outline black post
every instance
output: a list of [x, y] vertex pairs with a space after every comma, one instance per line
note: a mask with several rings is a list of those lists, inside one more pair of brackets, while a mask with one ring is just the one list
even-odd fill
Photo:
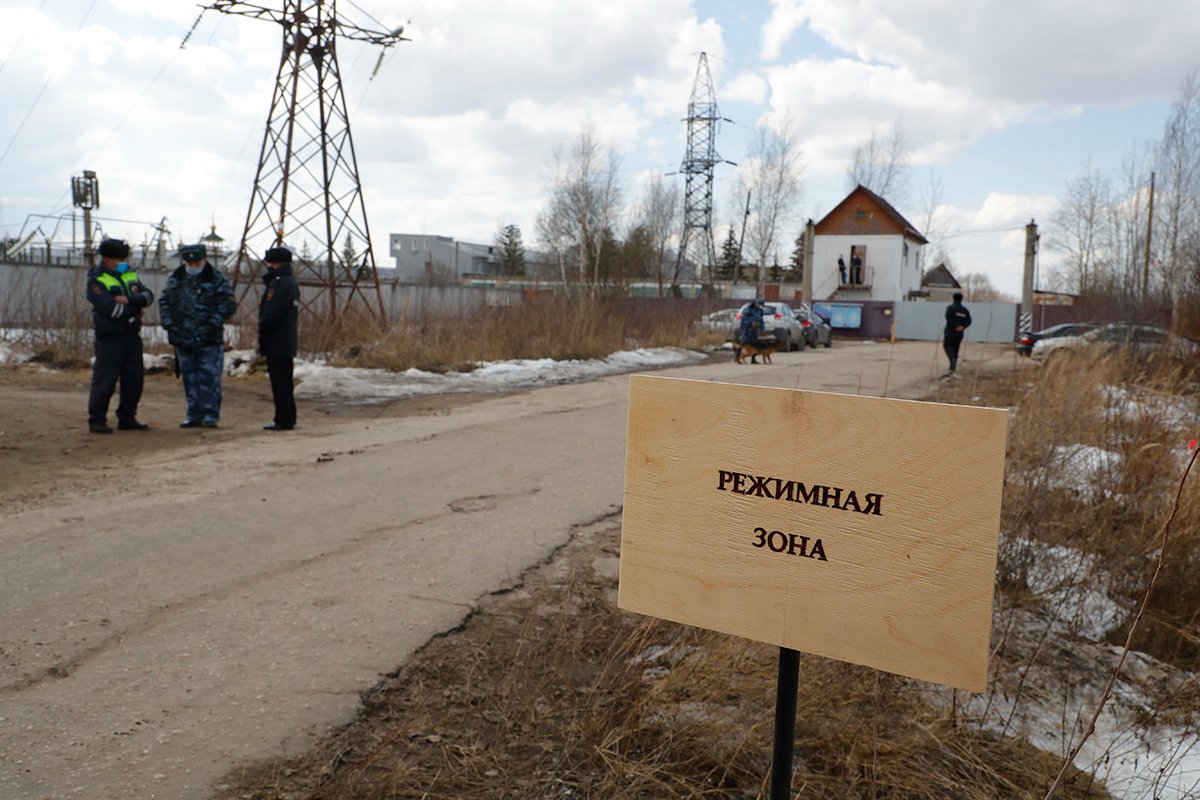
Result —
[[789, 800], [790, 796], [793, 771], [794, 741], [799, 671], [799, 652], [781, 646], [780, 651], [777, 684], [777, 695], [770, 800]]

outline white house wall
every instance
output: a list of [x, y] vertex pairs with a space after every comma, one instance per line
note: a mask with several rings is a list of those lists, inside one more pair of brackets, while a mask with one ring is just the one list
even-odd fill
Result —
[[814, 238], [813, 295], [819, 300], [829, 298], [839, 286], [837, 259], [841, 255], [850, 271], [850, 254], [852, 245], [866, 246], [867, 257], [864, 263], [864, 282], [869, 280], [871, 284], [869, 293], [856, 290], [842, 293], [837, 299], [848, 301], [861, 300], [902, 301], [910, 290], [920, 289], [923, 264], [923, 246], [908, 240], [907, 261], [904, 257], [905, 238], [899, 234], [887, 236], [875, 235], [819, 235]]

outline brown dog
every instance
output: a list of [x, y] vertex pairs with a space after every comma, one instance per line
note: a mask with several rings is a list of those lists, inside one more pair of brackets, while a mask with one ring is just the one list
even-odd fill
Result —
[[735, 359], [736, 363], [743, 364], [747, 357], [761, 356], [764, 364], [772, 364], [771, 356], [778, 348], [778, 343], [772, 340], [764, 339], [755, 344], [741, 344]]

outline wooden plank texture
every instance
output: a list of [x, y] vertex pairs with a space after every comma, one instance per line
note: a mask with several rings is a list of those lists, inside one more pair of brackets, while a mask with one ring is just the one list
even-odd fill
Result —
[[973, 691], [985, 689], [1008, 414], [1004, 410], [641, 376], [631, 377], [618, 604], [624, 609]]

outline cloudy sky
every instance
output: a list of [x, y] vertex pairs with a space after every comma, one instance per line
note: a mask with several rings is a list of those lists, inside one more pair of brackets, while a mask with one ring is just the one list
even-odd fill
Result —
[[[729, 162], [744, 160], [753, 127], [790, 120], [803, 147], [804, 194], [795, 219], [820, 218], [848, 192], [846, 172], [854, 147], [873, 133], [884, 138], [899, 124], [910, 154], [908, 190], [892, 202], [918, 225], [928, 215], [931, 183], [942, 185], [937, 218], [957, 272], [986, 272], [1001, 290], [1019, 295], [1025, 222], [1036, 218], [1045, 241], [1063, 181], [1091, 166], [1115, 171], [1130, 149], [1158, 137], [1181, 81], [1199, 65], [1200, 15], [1193, 0], [1124, 4], [1058, 0], [692, 0], [607, 0], [599, 2], [525, 0], [339, 0], [338, 15], [366, 28], [405, 27], [410, 40], [389, 50], [374, 81], [377, 48], [345, 40], [338, 53], [378, 264], [387, 264], [387, 233], [423, 232], [488, 243], [501, 225], [516, 223], [532, 245], [535, 217], [544, 204], [555, 151], [565, 151], [587, 126], [622, 158], [627, 199], [636, 204], [650, 176], [677, 172], [685, 151], [685, 114], [700, 52], [707, 53], [723, 117], [716, 148]], [[164, 216], [175, 240], [195, 241], [214, 221], [220, 234], [237, 239], [245, 217], [280, 55], [281, 27], [271, 22], [206, 11], [182, 51], [178, 45], [201, 9], [183, 0], [0, 0], [0, 237], [39, 226], [69, 241], [70, 222], [46, 218], [70, 213], [69, 178], [91, 168], [100, 179], [104, 232], [140, 243]], [[717, 223], [740, 219], [734, 165], [716, 171]], [[1042, 270], [1057, 258], [1044, 249]], [[786, 261], [794, 232], [779, 251]]]

